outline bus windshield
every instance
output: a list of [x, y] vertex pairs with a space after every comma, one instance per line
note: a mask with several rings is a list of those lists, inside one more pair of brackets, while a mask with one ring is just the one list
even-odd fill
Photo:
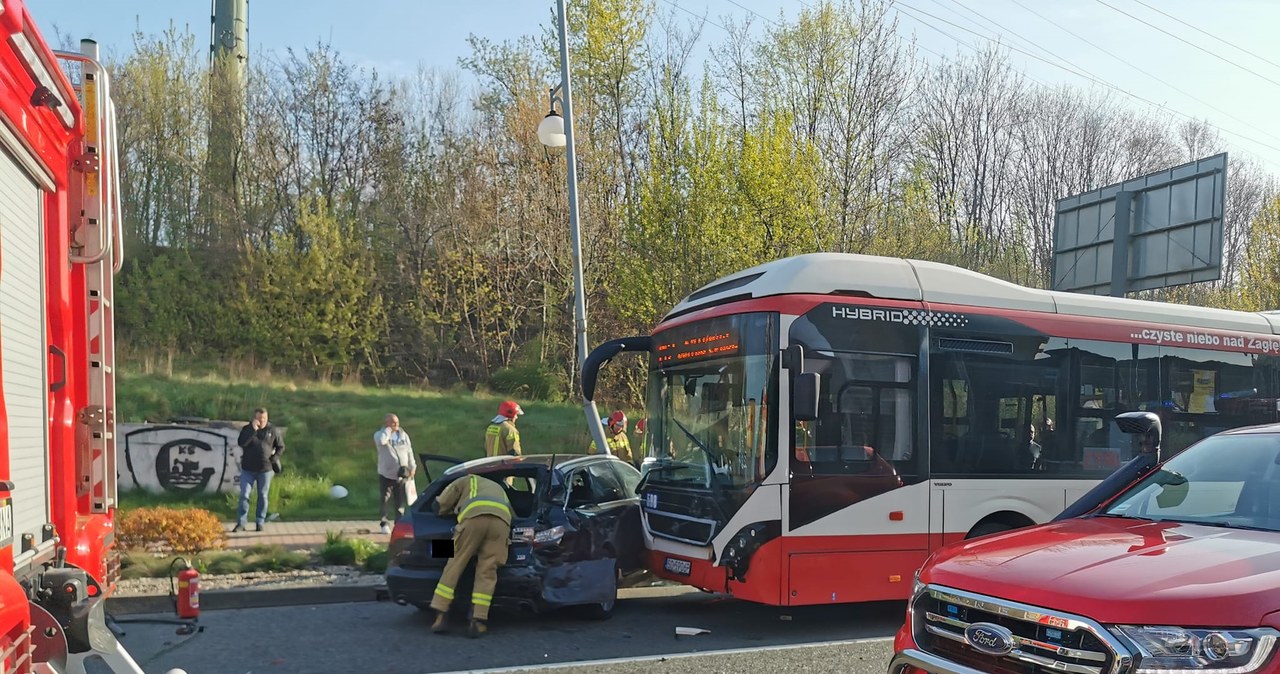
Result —
[[663, 331], [655, 337], [649, 379], [649, 457], [645, 464], [647, 483], [698, 488], [735, 488], [758, 482], [777, 464], [777, 446], [774, 434], [776, 419], [777, 358], [776, 313], [756, 313], [712, 318]]

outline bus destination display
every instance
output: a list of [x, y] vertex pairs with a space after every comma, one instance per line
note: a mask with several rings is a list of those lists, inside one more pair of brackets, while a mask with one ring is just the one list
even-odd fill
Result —
[[738, 336], [730, 331], [717, 331], [687, 336], [679, 336], [659, 343], [655, 346], [656, 360], [659, 365], [666, 365], [701, 359], [737, 354], [740, 348]]

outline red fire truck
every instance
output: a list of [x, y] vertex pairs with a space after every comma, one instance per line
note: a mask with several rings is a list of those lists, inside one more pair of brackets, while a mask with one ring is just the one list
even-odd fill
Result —
[[141, 671], [104, 623], [103, 602], [112, 589], [117, 569], [113, 524], [116, 501], [112, 279], [122, 260], [114, 112], [108, 75], [97, 61], [97, 45], [87, 40], [75, 54], [51, 51], [22, 0], [0, 2], [0, 285], [0, 662], [5, 673], [84, 671], [84, 659], [99, 655], [116, 673]]

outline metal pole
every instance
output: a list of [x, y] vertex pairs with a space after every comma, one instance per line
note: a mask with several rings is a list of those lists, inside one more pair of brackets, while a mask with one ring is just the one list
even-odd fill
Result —
[[1133, 193], [1122, 190], [1116, 193], [1114, 202], [1115, 214], [1113, 220], [1114, 227], [1113, 244], [1112, 271], [1110, 290], [1110, 295], [1114, 297], [1125, 297], [1128, 287], [1129, 260], [1131, 251], [1130, 241], [1131, 237], [1131, 210], [1133, 203]]
[[587, 355], [586, 328], [586, 317], [582, 255], [577, 193], [576, 156], [573, 128], [573, 110], [568, 52], [566, 9], [566, 0], [557, 0], [558, 12], [561, 63], [564, 128], [566, 139], [567, 183], [572, 250], [574, 266], [576, 342], [578, 369], [580, 375]]
[[[557, 0], [562, 83], [561, 87], [564, 127], [566, 142], [567, 185], [572, 253], [574, 265], [575, 305], [575, 331], [577, 370], [580, 381], [587, 356], [587, 326], [581, 239], [577, 192], [576, 157], [573, 129], [573, 106], [572, 102], [566, 10], [566, 0]], [[589, 432], [601, 454], [609, 452], [596, 404], [583, 396], [583, 407]]]

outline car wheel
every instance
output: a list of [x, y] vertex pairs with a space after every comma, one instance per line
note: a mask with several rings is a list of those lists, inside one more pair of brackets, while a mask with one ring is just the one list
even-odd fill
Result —
[[616, 597], [610, 601], [583, 606], [583, 612], [586, 617], [593, 620], [607, 620], [612, 616], [616, 605]]
[[583, 615], [587, 618], [593, 620], [607, 620], [612, 616], [616, 607], [617, 599], [618, 582], [615, 577], [612, 589], [611, 598], [607, 601], [594, 604], [584, 605], [581, 607]]

